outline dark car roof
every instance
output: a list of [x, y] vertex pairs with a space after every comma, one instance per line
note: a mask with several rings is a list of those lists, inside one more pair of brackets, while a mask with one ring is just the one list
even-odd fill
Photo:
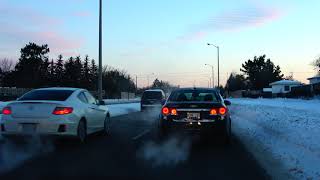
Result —
[[204, 91], [202, 90], [209, 91], [213, 91], [220, 92], [215, 88], [201, 88], [192, 87], [188, 88], [181, 88], [173, 90], [175, 91], [179, 91], [183, 90], [181, 91], [186, 90], [199, 90], [202, 91], [200, 90]]

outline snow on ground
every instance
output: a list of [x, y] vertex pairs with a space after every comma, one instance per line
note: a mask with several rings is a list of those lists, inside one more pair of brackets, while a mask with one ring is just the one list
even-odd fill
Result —
[[131, 113], [140, 111], [140, 103], [128, 103], [126, 104], [117, 104], [107, 105], [108, 108], [110, 112], [112, 118], [113, 117], [123, 115]]
[[230, 107], [233, 125], [233, 132], [246, 146], [249, 151], [253, 154], [272, 177], [276, 179], [320, 179], [320, 113], [319, 109], [320, 105], [320, 100], [283, 99], [231, 99], [232, 105]]

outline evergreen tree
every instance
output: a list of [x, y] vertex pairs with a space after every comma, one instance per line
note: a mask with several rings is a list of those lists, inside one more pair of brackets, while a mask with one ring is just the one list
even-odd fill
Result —
[[284, 74], [281, 74], [281, 71], [279, 66], [275, 66], [273, 62], [269, 59], [266, 60], [266, 55], [262, 55], [264, 56], [257, 57], [255, 56], [253, 60], [250, 60], [250, 59], [243, 64], [242, 63], [242, 67], [243, 68], [239, 69], [247, 75], [247, 79], [249, 82], [250, 88], [257, 90], [260, 90], [266, 87], [268, 87], [271, 82], [277, 81], [283, 79]]
[[225, 87], [227, 91], [231, 91], [244, 90], [246, 89], [246, 81], [245, 77], [241, 74], [231, 73], [231, 74], [228, 79], [226, 85], [226, 87]]
[[74, 65], [74, 73], [72, 75], [75, 83], [74, 86], [77, 87], [82, 87], [84, 86], [80, 83], [82, 82], [81, 79], [83, 78], [82, 73], [83, 68], [80, 56], [78, 56], [75, 58]]
[[90, 85], [90, 72], [89, 61], [89, 57], [90, 56], [86, 55], [83, 63], [82, 74], [82, 87], [87, 88], [91, 88]]
[[48, 45], [38, 45], [34, 43], [30, 43], [20, 50], [21, 54], [19, 61], [15, 67], [15, 73], [16, 83], [17, 87], [31, 88], [35, 88], [40, 86], [42, 82], [41, 81], [41, 66], [43, 66], [43, 62], [48, 60], [48, 54], [50, 51], [48, 47]]
[[93, 90], [97, 90], [97, 85], [98, 81], [97, 77], [98, 77], [97, 67], [95, 63], [95, 60], [93, 59], [91, 60], [90, 75], [90, 86], [91, 88], [89, 89]]
[[61, 55], [59, 55], [56, 64], [55, 62], [54, 71], [54, 78], [55, 86], [64, 86], [66, 85], [64, 76], [65, 72], [64, 71], [63, 56]]
[[74, 75], [75, 71], [75, 67], [74, 58], [72, 57], [70, 57], [64, 65], [64, 78], [65, 82], [64, 86], [69, 87], [74, 87], [76, 83], [75, 82]]
[[46, 87], [50, 86], [50, 76], [49, 69], [50, 63], [47, 57], [42, 63], [40, 67], [40, 77], [41, 81], [40, 86]]

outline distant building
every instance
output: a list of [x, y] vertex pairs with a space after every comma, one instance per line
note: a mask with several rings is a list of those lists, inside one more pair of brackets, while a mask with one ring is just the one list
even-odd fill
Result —
[[272, 88], [272, 94], [285, 94], [290, 92], [292, 87], [294, 87], [302, 85], [303, 84], [297, 81], [289, 80], [281, 80], [279, 81], [275, 81], [277, 82], [270, 83], [270, 85]]
[[308, 78], [309, 82], [309, 84], [315, 84], [320, 83], [320, 75], [314, 77]]

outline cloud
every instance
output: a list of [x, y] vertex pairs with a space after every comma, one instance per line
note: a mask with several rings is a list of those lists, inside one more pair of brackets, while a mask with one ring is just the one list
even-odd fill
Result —
[[7, 4], [3, 4], [0, 8], [0, 22], [1, 26], [0, 31], [0, 38], [5, 40], [0, 44], [0, 48], [3, 46], [9, 46], [10, 48], [19, 49], [29, 42], [33, 42], [41, 44], [48, 44], [52, 54], [56, 55], [61, 53], [66, 54], [72, 54], [76, 52], [84, 43], [84, 39], [80, 38], [71, 38], [70, 35], [66, 35], [60, 31], [64, 24], [63, 20], [45, 15], [45, 14], [32, 8], [24, 7], [11, 6]]
[[226, 12], [218, 16], [215, 16], [211, 18], [205, 23], [202, 25], [204, 29], [213, 30], [231, 31], [240, 30], [244, 28], [254, 27], [258, 27], [266, 24], [267, 23], [277, 20], [283, 15], [283, 12], [275, 8], [266, 8], [254, 7], [256, 8], [243, 9]]
[[285, 15], [285, 11], [280, 9], [281, 8], [267, 6], [262, 4], [258, 1], [254, 1], [250, 0], [249, 4], [246, 8], [229, 10], [216, 15], [214, 15], [203, 22], [189, 26], [189, 29], [192, 29], [192, 31], [189, 31], [183, 35], [176, 38], [179, 41], [185, 41], [189, 42], [198, 41], [206, 38], [210, 31], [223, 31], [227, 32], [234, 31], [239, 31], [247, 28], [258, 27], [262, 26], [268, 23], [275, 21], [279, 19]]

